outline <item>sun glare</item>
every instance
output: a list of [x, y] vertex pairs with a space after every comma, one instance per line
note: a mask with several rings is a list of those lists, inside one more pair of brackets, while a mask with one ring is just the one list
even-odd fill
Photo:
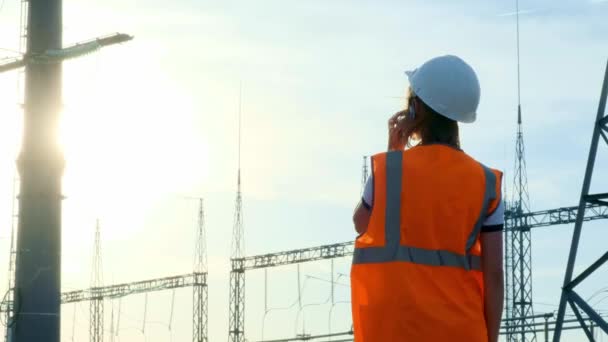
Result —
[[[105, 218], [133, 230], [142, 229], [145, 213], [158, 201], [163, 198], [192, 192], [192, 188], [203, 182], [207, 175], [207, 146], [197, 127], [195, 110], [189, 105], [190, 101], [166, 80], [140, 77], [133, 75], [121, 85], [116, 83], [116, 79], [99, 75], [87, 81], [97, 83], [91, 86], [78, 87], [79, 82], [87, 82], [79, 76], [68, 72], [64, 83], [67, 90], [61, 128], [61, 141], [66, 157], [66, 171], [64, 177], [64, 191], [69, 205], [74, 205], [75, 211], [93, 226], [95, 217]], [[129, 234], [120, 228], [120, 234]], [[137, 89], [136, 93], [130, 89]]]

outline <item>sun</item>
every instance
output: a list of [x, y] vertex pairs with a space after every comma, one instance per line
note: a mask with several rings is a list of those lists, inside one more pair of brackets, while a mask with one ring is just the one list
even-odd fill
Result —
[[[94, 62], [67, 67], [64, 76], [64, 104], [60, 136], [66, 160], [64, 180], [65, 205], [75, 224], [83, 224], [86, 220], [93, 226], [95, 217], [110, 219], [133, 231], [141, 229], [146, 211], [164, 197], [192, 193], [193, 187], [204, 182], [208, 174], [208, 151], [206, 142], [197, 126], [197, 116], [191, 100], [184, 92], [180, 92], [176, 82], [165, 77], [160, 73], [138, 74], [110, 66], [99, 68], [100, 62]], [[129, 234], [123, 229], [117, 229], [116, 234]], [[104, 70], [112, 71], [112, 75], [107, 75]]]

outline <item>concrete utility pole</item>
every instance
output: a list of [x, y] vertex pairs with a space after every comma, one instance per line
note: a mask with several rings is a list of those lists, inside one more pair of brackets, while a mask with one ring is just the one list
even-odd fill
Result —
[[[62, 97], [62, 67], [59, 63], [26, 63], [25, 82], [24, 125], [21, 151], [16, 164], [20, 175], [19, 216], [17, 242], [14, 317], [12, 336], [13, 342], [32, 342], [37, 341], [60, 342], [61, 238], [61, 225], [62, 177], [65, 163], [63, 154], [59, 146], [58, 132]], [[26, 56], [43, 54], [48, 50], [60, 50], [62, 46], [62, 0], [29, 0], [28, 4]]]

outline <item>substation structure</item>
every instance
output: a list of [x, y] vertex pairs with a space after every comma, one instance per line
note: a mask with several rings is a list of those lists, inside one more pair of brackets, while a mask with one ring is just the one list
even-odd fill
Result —
[[[192, 316], [193, 320], [192, 337], [192, 342], [208, 342], [208, 293], [205, 218], [202, 198], [197, 198], [199, 202], [195, 252], [194, 269], [192, 273], [105, 286], [100, 286], [101, 262], [100, 232], [98, 220], [95, 235], [95, 245], [93, 279], [92, 286], [87, 289], [64, 292], [60, 295], [60, 304], [66, 304], [90, 301], [90, 313], [89, 326], [90, 342], [103, 342], [104, 324], [104, 300], [118, 299], [132, 295], [143, 294], [189, 287], [193, 288], [193, 305]], [[0, 303], [0, 314], [4, 314], [7, 327], [6, 341], [11, 342], [10, 326], [14, 311], [14, 302], [11, 296], [7, 296]], [[13, 277], [10, 266], [9, 264], [9, 280]], [[9, 288], [8, 294], [14, 293], [14, 289]], [[172, 302], [171, 317], [173, 316], [173, 308], [174, 302]], [[15, 253], [11, 250], [11, 257]]]
[[[352, 256], [354, 251], [354, 241], [345, 242], [314, 247], [231, 259], [229, 313], [230, 311], [229, 326], [229, 342], [245, 342], [244, 320], [245, 298], [245, 272], [255, 270], [308, 262]], [[507, 211], [505, 215], [506, 221], [511, 221], [516, 217], [526, 224], [530, 229], [549, 226], [573, 223], [579, 218], [583, 221], [588, 221], [608, 218], [608, 207], [596, 204], [587, 204], [582, 212], [578, 212], [578, 207], [566, 207], [523, 214], [519, 216], [513, 212]], [[536, 329], [536, 325], [521, 327], [516, 324], [522, 318], [516, 317], [508, 321], [503, 322], [503, 334], [512, 334], [516, 329], [537, 330], [543, 331], [543, 329]], [[305, 336], [272, 341], [295, 341], [329, 337], [327, 334], [317, 336]], [[331, 336], [341, 336], [352, 335], [352, 331], [332, 334]]]
[[[540, 319], [544, 319], [544, 322], [540, 322], [529, 324], [525, 327], [527, 333], [531, 333], [535, 335], [540, 332], [544, 335], [543, 340], [545, 342], [551, 341], [549, 334], [550, 332], [554, 332], [556, 329], [557, 320], [553, 319], [555, 314], [552, 312], [536, 315], [529, 317], [525, 317], [526, 320]], [[513, 334], [508, 331], [508, 329], [519, 328], [518, 326], [513, 324], [514, 321], [520, 321], [521, 318], [516, 317], [514, 318], [503, 318], [500, 333], [501, 335], [506, 337]], [[581, 329], [578, 319], [571, 319], [563, 321], [564, 325], [562, 330], [577, 330]], [[591, 332], [594, 333], [594, 329], [597, 325], [588, 317]], [[511, 323], [508, 325], [505, 323]]]
[[[85, 289], [65, 292], [61, 293], [61, 304], [68, 304], [89, 301], [89, 302], [118, 299], [131, 295], [142, 294], [167, 290], [172, 290], [181, 288], [192, 287], [195, 294], [193, 312], [193, 341], [198, 342], [207, 341], [207, 306], [202, 304], [207, 303], [207, 272], [203, 273], [193, 273], [120, 284]], [[3, 302], [0, 306], [0, 312], [6, 313], [12, 311], [12, 302]], [[96, 327], [103, 332], [104, 327]], [[204, 310], [197, 310], [200, 305]]]
[[[573, 272], [578, 250], [584, 220], [581, 214], [589, 204], [608, 207], [608, 193], [590, 193], [591, 182], [595, 165], [600, 137], [601, 137], [608, 147], [608, 115], [606, 115], [606, 105], [608, 94], [608, 61], [607, 63], [596, 117], [594, 124], [588, 159], [578, 208], [578, 212], [573, 234], [569, 256], [563, 284], [558, 313], [555, 333], [552, 341], [559, 342], [561, 335], [561, 331], [564, 330], [566, 304], [569, 304], [585, 334], [590, 341], [595, 341], [592, 329], [594, 322], [608, 335], [608, 322], [596, 311], [574, 290], [578, 285], [595, 272], [608, 260], [608, 251], [584, 270], [577, 276], [573, 278]], [[591, 320], [591, 327], [581, 315], [582, 310]]]
[[[247, 257], [231, 259], [230, 286], [230, 296], [229, 342], [245, 342], [244, 320], [245, 298], [245, 272], [248, 271], [321, 260], [339, 258], [352, 255], [354, 251], [354, 241], [314, 247]], [[352, 335], [352, 331], [343, 333], [331, 334], [319, 336], [309, 336], [292, 339], [286, 339], [284, 341], [295, 340], [334, 337], [348, 335]]]

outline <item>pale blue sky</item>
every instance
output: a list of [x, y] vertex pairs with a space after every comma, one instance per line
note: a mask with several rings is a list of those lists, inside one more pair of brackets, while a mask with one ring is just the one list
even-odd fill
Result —
[[[483, 92], [478, 123], [463, 127], [463, 148], [488, 165], [506, 170], [511, 189], [516, 116], [515, 22], [513, 1], [222, 1], [197, 1], [65, 0], [65, 44], [117, 31], [135, 34], [136, 40], [66, 64], [65, 71], [65, 136], [68, 159], [64, 229], [64, 289], [84, 288], [89, 284], [94, 221], [99, 216], [103, 224], [104, 279], [106, 283], [130, 281], [190, 272], [192, 264], [196, 203], [179, 197], [204, 195], [206, 202], [210, 280], [210, 336], [213, 341], [226, 339], [228, 310], [228, 263], [236, 182], [238, 85], [243, 83], [243, 179], [246, 252], [252, 254], [345, 241], [354, 237], [349, 218], [359, 193], [361, 156], [384, 150], [386, 142], [386, 119], [402, 106], [399, 98], [408, 86], [402, 72], [440, 54], [459, 54], [478, 71]], [[577, 201], [608, 50], [608, 1], [523, 1], [519, 8], [531, 11], [521, 17], [522, 99], [532, 210], [574, 205]], [[572, 228], [563, 226], [533, 231], [534, 299], [537, 313], [555, 310]], [[17, 127], [16, 73], [0, 75], [0, 164], [0, 191], [6, 195], [0, 202], [0, 265], [6, 265], [12, 170]], [[123, 300], [119, 341], [167, 341], [171, 292], [149, 295], [146, 335], [142, 334], [143, 296]], [[249, 341], [260, 340], [263, 309], [263, 271], [247, 274], [246, 330]], [[296, 266], [269, 271], [270, 307], [290, 306], [296, 298]], [[19, 1], [7, 0], [0, 13], [0, 48], [17, 49]], [[266, 321], [265, 337], [286, 337], [302, 330], [301, 318], [296, 329], [297, 309], [271, 313]], [[173, 341], [190, 339], [190, 290], [177, 291]], [[579, 266], [588, 264], [603, 251], [602, 221], [584, 232]], [[306, 308], [306, 332], [327, 332], [328, 305]], [[308, 277], [303, 303], [326, 302], [328, 284]], [[88, 305], [77, 305], [75, 340], [88, 340]], [[339, 304], [332, 317], [333, 331], [350, 328], [348, 305]], [[328, 279], [331, 273], [328, 261], [302, 266], [301, 274]], [[603, 272], [581, 290], [585, 298], [608, 283], [608, 278]], [[73, 306], [65, 306], [63, 340], [71, 340]], [[349, 273], [349, 260], [336, 261], [336, 272]], [[348, 287], [337, 286], [337, 298], [348, 300]], [[580, 333], [566, 333], [564, 341], [584, 340]], [[607, 182], [596, 177], [597, 191], [606, 190]], [[111, 303], [107, 302], [106, 321], [109, 329]], [[598, 171], [608, 167], [607, 162], [598, 162]]]

